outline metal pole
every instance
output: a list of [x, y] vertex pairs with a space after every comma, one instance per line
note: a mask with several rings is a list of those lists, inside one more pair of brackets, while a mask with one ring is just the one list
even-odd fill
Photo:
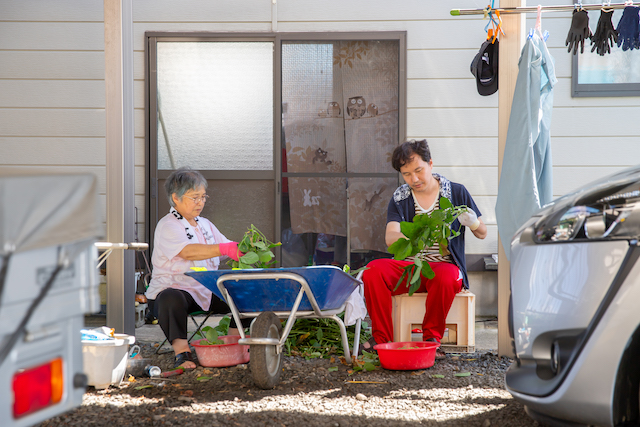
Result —
[[[512, 7], [496, 8], [492, 9], [488, 8], [484, 9], [453, 9], [449, 12], [452, 16], [473, 15], [484, 15], [491, 11], [492, 12], [498, 11], [502, 14], [537, 13], [538, 8], [535, 6], [530, 7]], [[602, 9], [606, 10], [615, 9], [622, 9], [625, 7], [631, 5], [624, 3], [618, 3], [603, 5], [601, 2], [600, 4], [578, 5], [564, 5], [544, 6], [540, 7], [542, 12], [563, 12], [572, 11], [575, 9], [594, 10], [598, 10]]]
[[[106, 96], [105, 105], [106, 127], [106, 205], [107, 241], [115, 243], [134, 241], [134, 126], [133, 91], [132, 0], [104, 0], [105, 62], [105, 78]], [[135, 265], [133, 251], [117, 251], [107, 262], [107, 325], [122, 333], [135, 335]]]

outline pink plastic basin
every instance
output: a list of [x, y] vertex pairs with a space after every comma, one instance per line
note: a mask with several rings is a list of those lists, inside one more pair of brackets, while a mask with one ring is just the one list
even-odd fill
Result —
[[240, 339], [240, 335], [234, 335], [230, 336], [223, 336], [217, 337], [226, 344], [212, 345], [200, 345], [202, 339], [190, 343], [195, 349], [199, 365], [206, 367], [225, 367], [234, 366], [240, 364], [244, 364], [249, 362], [249, 345], [240, 345], [236, 342]]
[[378, 344], [373, 347], [378, 353], [379, 358], [382, 368], [390, 370], [412, 370], [425, 369], [434, 365], [435, 361], [436, 350], [439, 343], [431, 342], [393, 342], [391, 343]]

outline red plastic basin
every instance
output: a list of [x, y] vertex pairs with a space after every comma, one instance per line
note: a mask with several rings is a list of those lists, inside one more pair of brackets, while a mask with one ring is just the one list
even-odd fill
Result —
[[433, 342], [390, 342], [392, 343], [377, 344], [374, 347], [378, 354], [381, 365], [384, 369], [393, 370], [412, 370], [425, 369], [434, 365], [435, 361], [436, 350], [440, 344]]
[[240, 364], [244, 364], [249, 362], [249, 345], [240, 345], [236, 342], [240, 339], [240, 335], [234, 335], [230, 336], [220, 336], [219, 339], [225, 342], [225, 344], [211, 345], [200, 345], [202, 339], [190, 343], [195, 349], [199, 365], [206, 367], [225, 367], [234, 366]]

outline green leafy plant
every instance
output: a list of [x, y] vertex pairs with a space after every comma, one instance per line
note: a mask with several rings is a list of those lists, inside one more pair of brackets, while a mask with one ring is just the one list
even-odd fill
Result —
[[368, 269], [368, 267], [364, 266], [359, 268], [355, 270], [351, 270], [350, 266], [346, 264], [345, 264], [342, 269], [344, 272], [349, 274], [353, 277], [357, 277], [357, 276], [360, 272]]
[[395, 260], [403, 260], [409, 257], [415, 257], [413, 264], [406, 266], [395, 288], [396, 289], [406, 280], [406, 285], [409, 289], [410, 296], [419, 288], [421, 275], [429, 279], [433, 278], [435, 274], [428, 262], [422, 260], [417, 254], [426, 248], [438, 243], [441, 256], [449, 253], [447, 248], [449, 240], [459, 235], [460, 231], [452, 230], [451, 225], [457, 217], [468, 210], [467, 206], [454, 206], [447, 198], [441, 197], [439, 201], [439, 207], [428, 214], [415, 215], [412, 222], [400, 222], [401, 232], [407, 238], [400, 238], [389, 247], [389, 252], [393, 254]]
[[[329, 358], [333, 356], [344, 356], [339, 325], [334, 320], [326, 319], [306, 319], [302, 318], [296, 320], [285, 342], [285, 355], [301, 356], [307, 359], [318, 358]], [[366, 331], [369, 330], [367, 322], [362, 322], [360, 333], [360, 342], [366, 342], [372, 335]], [[349, 342], [353, 342], [355, 335], [355, 327], [347, 327], [347, 337]], [[343, 318], [343, 314], [340, 314], [339, 317]]]
[[200, 341], [200, 345], [217, 345], [224, 344], [226, 343], [217, 337], [228, 335], [228, 331], [231, 320], [229, 316], [224, 316], [216, 327], [206, 326], [202, 328], [198, 335], [203, 339]]
[[363, 371], [371, 371], [376, 370], [378, 366], [380, 366], [379, 358], [377, 354], [378, 353], [363, 351], [362, 356], [354, 361], [353, 367], [349, 375], [356, 372]]
[[245, 269], [256, 268], [266, 268], [275, 263], [275, 256], [271, 249], [281, 245], [281, 242], [276, 243], [269, 241], [262, 232], [261, 232], [252, 224], [239, 243], [237, 248], [244, 254], [238, 261], [230, 260], [227, 264], [233, 268]]

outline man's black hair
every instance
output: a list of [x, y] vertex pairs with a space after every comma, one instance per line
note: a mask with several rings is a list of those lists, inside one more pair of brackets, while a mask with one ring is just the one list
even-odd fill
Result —
[[399, 172], [402, 166], [411, 161], [411, 159], [415, 154], [422, 158], [425, 162], [429, 162], [431, 159], [431, 153], [426, 139], [419, 140], [409, 140], [396, 147], [392, 155], [392, 167]]

